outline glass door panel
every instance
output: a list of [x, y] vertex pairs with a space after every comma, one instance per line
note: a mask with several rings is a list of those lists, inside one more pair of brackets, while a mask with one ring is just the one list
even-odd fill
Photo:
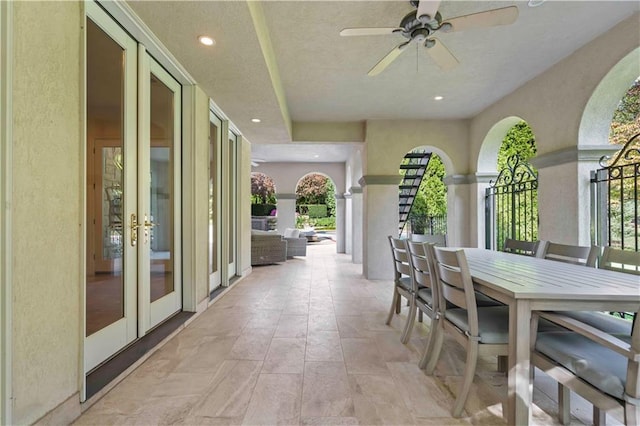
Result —
[[237, 272], [236, 258], [237, 242], [237, 194], [237, 135], [229, 131], [229, 159], [228, 163], [229, 181], [228, 214], [229, 219], [228, 228], [229, 255], [228, 276], [231, 278], [235, 276]]
[[143, 104], [148, 107], [148, 113], [143, 113], [145, 131], [141, 134], [139, 151], [140, 155], [139, 168], [140, 188], [146, 187], [145, 194], [140, 197], [139, 213], [143, 219], [143, 241], [140, 247], [140, 258], [144, 265], [140, 270], [140, 282], [143, 293], [143, 310], [142, 327], [142, 333], [147, 331], [180, 309], [182, 305], [179, 260], [176, 254], [179, 249], [180, 236], [179, 229], [180, 195], [178, 191], [180, 179], [180, 111], [181, 89], [179, 84], [158, 64], [150, 56], [146, 55], [142, 66], [144, 75]]
[[221, 284], [220, 263], [220, 252], [219, 248], [220, 242], [220, 220], [221, 214], [220, 189], [221, 175], [218, 161], [221, 157], [222, 125], [221, 120], [211, 111], [210, 116], [209, 149], [209, 219], [208, 252], [209, 290], [210, 292], [216, 288]]
[[[137, 158], [135, 146], [137, 46], [135, 42], [94, 3], [87, 3], [86, 46], [86, 121], [86, 212], [85, 343], [85, 372], [90, 370], [132, 341], [137, 337], [136, 322], [136, 255], [129, 231], [128, 215], [134, 214], [137, 205], [135, 178]], [[128, 148], [133, 143], [134, 149]]]

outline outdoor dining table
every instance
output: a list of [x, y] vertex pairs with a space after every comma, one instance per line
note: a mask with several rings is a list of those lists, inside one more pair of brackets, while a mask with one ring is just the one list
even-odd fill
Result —
[[531, 420], [532, 391], [530, 369], [530, 323], [532, 311], [539, 310], [574, 311], [582, 310], [599, 311], [628, 311], [635, 312], [640, 309], [640, 278], [636, 275], [520, 255], [475, 248], [464, 248], [475, 288], [479, 291], [509, 306], [509, 355], [508, 388], [506, 421], [514, 425], [529, 425]]

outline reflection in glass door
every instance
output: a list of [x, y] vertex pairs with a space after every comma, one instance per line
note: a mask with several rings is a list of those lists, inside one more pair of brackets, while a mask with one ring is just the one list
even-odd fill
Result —
[[221, 211], [220, 192], [221, 172], [218, 166], [218, 161], [221, 157], [222, 123], [220, 119], [212, 112], [210, 112], [209, 151], [209, 228], [208, 240], [209, 290], [211, 292], [221, 284], [220, 261], [221, 254], [219, 249], [220, 241], [220, 223]]
[[135, 42], [93, 3], [87, 3], [87, 78], [86, 99], [87, 117], [86, 166], [86, 276], [85, 371], [88, 371], [129, 343], [137, 337], [136, 298], [136, 252], [131, 243], [128, 214], [135, 213], [136, 199], [135, 179], [137, 156], [135, 146], [137, 46]]
[[140, 81], [142, 86], [141, 92], [139, 157], [139, 196], [138, 213], [141, 225], [141, 238], [139, 250], [139, 296], [141, 300], [141, 320], [138, 333], [143, 334], [156, 325], [180, 309], [182, 305], [180, 259], [180, 227], [175, 225], [180, 222], [180, 152], [181, 88], [179, 83], [174, 79], [149, 55], [144, 55], [141, 67]]
[[228, 245], [229, 256], [228, 274], [229, 278], [235, 277], [237, 270], [236, 254], [237, 250], [237, 139], [237, 135], [230, 131], [229, 134], [229, 150], [228, 167], [229, 179], [228, 216], [229, 220], [228, 227]]

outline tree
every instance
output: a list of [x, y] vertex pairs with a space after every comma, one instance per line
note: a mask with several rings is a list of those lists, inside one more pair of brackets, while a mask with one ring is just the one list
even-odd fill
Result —
[[505, 136], [498, 154], [497, 167], [498, 172], [506, 167], [508, 158], [516, 153], [523, 162], [528, 162], [529, 159], [535, 157], [537, 150], [533, 133], [529, 125], [524, 121], [520, 121], [509, 130]]
[[328, 178], [318, 173], [305, 175], [300, 181], [296, 189], [297, 204], [326, 204], [327, 186]]
[[331, 179], [327, 179], [325, 184], [326, 194], [325, 199], [328, 211], [328, 217], [335, 217], [336, 213], [335, 185]]
[[275, 196], [275, 184], [271, 178], [263, 173], [252, 172], [251, 175], [251, 200], [252, 204], [275, 204], [276, 201]]
[[610, 131], [609, 139], [609, 143], [614, 144], [624, 144], [636, 134], [640, 133], [640, 77], [632, 85], [620, 102], [613, 114]]

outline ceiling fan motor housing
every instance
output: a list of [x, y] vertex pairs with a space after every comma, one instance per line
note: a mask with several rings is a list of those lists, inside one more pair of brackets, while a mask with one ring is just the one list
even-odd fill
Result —
[[442, 18], [439, 12], [436, 13], [435, 18], [424, 23], [417, 19], [416, 15], [417, 11], [412, 11], [403, 18], [399, 26], [401, 29], [400, 33], [406, 38], [410, 40], [415, 40], [419, 42], [423, 42], [430, 35], [441, 28]]

